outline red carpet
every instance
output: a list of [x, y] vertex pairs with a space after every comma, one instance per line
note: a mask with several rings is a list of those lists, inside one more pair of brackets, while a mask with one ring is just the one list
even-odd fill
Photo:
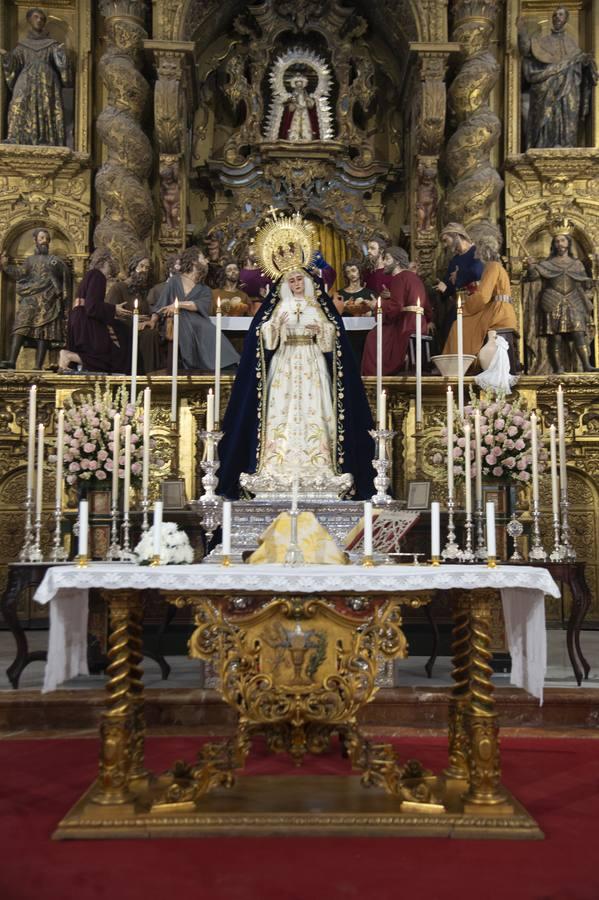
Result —
[[[94, 778], [98, 745], [95, 740], [0, 741], [0, 900], [268, 900], [485, 900], [599, 900], [599, 740], [506, 739], [502, 742], [504, 782], [534, 816], [547, 836], [545, 841], [532, 842], [419, 839], [276, 839], [164, 839], [159, 841], [53, 842], [49, 838], [56, 824]], [[175, 758], [193, 759], [197, 742], [189, 738], [155, 738], [148, 741], [147, 762], [155, 772], [167, 768]], [[397, 743], [402, 758], [416, 757], [435, 770], [441, 769], [447, 759], [444, 739], [405, 739]], [[275, 761], [258, 748], [247, 769], [255, 775], [288, 767], [283, 757]], [[312, 773], [338, 773], [345, 764], [333, 752], [310, 763]]]

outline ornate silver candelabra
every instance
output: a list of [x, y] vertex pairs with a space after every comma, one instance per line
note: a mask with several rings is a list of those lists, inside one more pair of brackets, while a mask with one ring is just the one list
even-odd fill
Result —
[[118, 506], [117, 499], [113, 493], [111, 511], [111, 539], [107, 554], [106, 559], [112, 561], [120, 560], [121, 558], [122, 549], [119, 543], [118, 526]]
[[29, 561], [35, 563], [43, 561], [43, 555], [41, 549], [41, 509], [38, 515], [36, 512], [34, 531], [34, 538], [29, 551]]
[[532, 532], [533, 544], [532, 548], [529, 552], [529, 559], [539, 561], [546, 561], [547, 555], [541, 540], [539, 523], [540, 517], [540, 513], [538, 499], [533, 498], [532, 510], [533, 524], [533, 530]]
[[[222, 521], [222, 499], [215, 493], [218, 483], [217, 471], [219, 467], [218, 452], [218, 444], [223, 436], [223, 432], [202, 430], [199, 435], [204, 444], [205, 450], [204, 457], [201, 462], [201, 467], [204, 473], [202, 480], [203, 493], [199, 500], [193, 501], [192, 505], [199, 513], [208, 541], [212, 538], [214, 532], [220, 525]], [[214, 450], [212, 454], [208, 451], [210, 446]], [[208, 458], [213, 455], [213, 459]]]
[[55, 506], [54, 515], [55, 527], [54, 531], [52, 557], [52, 561], [57, 563], [66, 561], [67, 555], [63, 545], [61, 528], [62, 520], [62, 509], [59, 501]]
[[554, 511], [552, 516], [553, 536], [553, 549], [549, 557], [552, 562], [561, 562], [565, 560], [566, 556], [566, 550], [561, 542], [560, 535], [560, 518], [558, 510]]
[[135, 554], [132, 552], [130, 544], [130, 515], [129, 510], [124, 512], [123, 519], [123, 542], [119, 557], [121, 561], [132, 562], [136, 559]]
[[461, 562], [475, 562], [475, 554], [473, 550], [473, 535], [474, 527], [471, 513], [466, 514], [465, 529], [465, 546], [460, 555]]
[[31, 554], [34, 545], [33, 528], [33, 494], [30, 488], [27, 492], [25, 510], [25, 531], [24, 542], [19, 555], [20, 562], [31, 562]]
[[[388, 458], [390, 449], [389, 444], [397, 432], [393, 430], [379, 429], [374, 429], [369, 431], [370, 436], [375, 440], [375, 457], [372, 464], [377, 473], [374, 479], [374, 484], [377, 492], [371, 498], [373, 504], [378, 507], [392, 502], [392, 498], [387, 492], [390, 484], [390, 480], [388, 474], [390, 463]], [[379, 454], [379, 447], [382, 440], [385, 445], [385, 454], [383, 459]]]
[[146, 491], [143, 496], [141, 503], [142, 515], [142, 534], [146, 534], [148, 530], [149, 526], [148, 517], [149, 507], [149, 503], [148, 496]]
[[446, 560], [455, 560], [459, 559], [461, 555], [461, 551], [455, 539], [454, 513], [455, 505], [453, 497], [449, 497], [447, 503], [448, 519], [447, 540], [444, 548], [441, 554], [442, 558]]
[[561, 533], [561, 540], [564, 550], [564, 559], [573, 563], [576, 559], [576, 553], [570, 541], [570, 533], [568, 517], [569, 506], [567, 491], [560, 491]]

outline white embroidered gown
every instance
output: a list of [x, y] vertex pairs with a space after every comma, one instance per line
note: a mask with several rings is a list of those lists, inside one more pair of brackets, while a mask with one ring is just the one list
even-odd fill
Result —
[[[331, 381], [324, 354], [335, 349], [335, 327], [326, 317], [317, 302], [294, 298], [280, 300], [270, 319], [260, 327], [260, 338], [265, 349], [275, 351], [270, 362], [266, 386], [265, 419], [262, 436], [262, 450], [258, 469], [255, 475], [242, 474], [240, 483], [259, 497], [289, 496], [294, 475], [297, 479], [299, 494], [326, 499], [339, 497], [350, 489], [353, 481], [351, 474], [335, 475], [336, 437], [336, 412]], [[317, 325], [320, 331], [315, 335], [306, 329], [308, 325]], [[285, 313], [289, 313], [287, 322], [280, 321]]]

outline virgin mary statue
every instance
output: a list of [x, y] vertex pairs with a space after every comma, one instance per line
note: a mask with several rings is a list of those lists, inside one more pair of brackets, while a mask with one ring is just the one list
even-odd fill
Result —
[[257, 238], [257, 255], [264, 273], [277, 282], [251, 324], [223, 424], [224, 436], [220, 445], [219, 493], [232, 498], [252, 495], [259, 499], [279, 499], [290, 496], [294, 482], [300, 496], [306, 499], [366, 498], [373, 494], [373, 443], [367, 432], [374, 426], [353, 353], [346, 339], [344, 327], [320, 279], [314, 277], [306, 267], [312, 258], [309, 225], [296, 216], [275, 218]]

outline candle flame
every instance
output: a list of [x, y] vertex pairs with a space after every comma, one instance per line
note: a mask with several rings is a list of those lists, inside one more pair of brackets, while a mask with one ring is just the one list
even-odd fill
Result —
[[217, 305], [216, 303], [217, 309], [217, 314], [221, 313], [221, 298], [219, 294], [217, 297]]
[[134, 312], [136, 313], [138, 312], [139, 302], [138, 298], [135, 298], [134, 301]]
[[377, 298], [377, 312], [380, 312], [382, 308], [382, 300], [380, 294]]
[[174, 302], [175, 308], [175, 310], [178, 311], [179, 309], [179, 299], [177, 298], [176, 297]]

